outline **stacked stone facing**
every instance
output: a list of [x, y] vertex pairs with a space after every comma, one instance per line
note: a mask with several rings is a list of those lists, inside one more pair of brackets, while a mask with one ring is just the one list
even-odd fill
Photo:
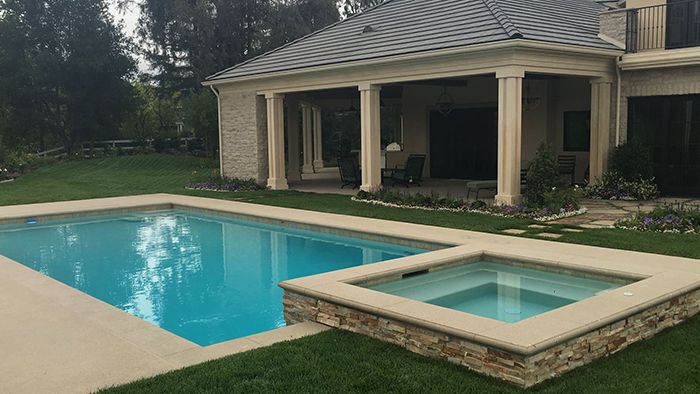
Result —
[[412, 352], [464, 366], [476, 372], [501, 379], [518, 386], [526, 388], [623, 349], [633, 343], [650, 338], [664, 329], [675, 325], [700, 312], [700, 289], [673, 298], [627, 317], [594, 329], [577, 337], [532, 354], [519, 354], [444, 333], [401, 321], [285, 290], [283, 301], [285, 321], [289, 324], [310, 321], [368, 336], [403, 347]]

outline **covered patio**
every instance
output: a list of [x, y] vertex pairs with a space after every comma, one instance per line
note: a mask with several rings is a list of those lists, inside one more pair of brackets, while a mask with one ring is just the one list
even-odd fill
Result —
[[[387, 170], [402, 166], [412, 154], [425, 157], [420, 183], [426, 192], [444, 190], [454, 196], [465, 194], [467, 181], [489, 181], [495, 188], [495, 202], [514, 205], [522, 202], [521, 175], [541, 143], [550, 143], [556, 156], [568, 156], [573, 171], [571, 182], [600, 178], [607, 167], [609, 152], [618, 137], [611, 132], [616, 58], [622, 51], [599, 37], [597, 27], [572, 27], [572, 20], [552, 18], [549, 24], [520, 30], [506, 12], [493, 3], [473, 3], [484, 10], [462, 10], [453, 17], [445, 13], [425, 15], [428, 31], [415, 31], [411, 14], [404, 14], [398, 2], [391, 2], [296, 42], [210, 77], [204, 84], [211, 86], [219, 98], [222, 175], [253, 178], [273, 189], [308, 189], [312, 183], [333, 189], [332, 174], [322, 170], [342, 156], [357, 156], [357, 184], [362, 191], [376, 191], [386, 184]], [[354, 110], [348, 121], [356, 123], [357, 141], [331, 154], [323, 151], [330, 145], [322, 140], [336, 134], [324, 113]], [[440, 28], [447, 20], [456, 26], [448, 41]], [[562, 35], [552, 33], [551, 26], [575, 30]], [[431, 35], [441, 35], [444, 39], [426, 42]], [[467, 7], [456, 2], [453, 7]]]
[[[474, 76], [416, 81], [386, 85], [379, 93], [379, 154], [380, 184], [368, 187], [363, 179], [356, 185], [364, 190], [374, 190], [381, 187], [413, 193], [448, 195], [454, 197], [488, 200], [495, 196], [498, 184], [499, 152], [499, 117], [498, 80], [490, 76]], [[285, 100], [287, 186], [295, 190], [354, 194], [353, 185], [341, 189], [341, 171], [336, 166], [340, 157], [362, 157], [362, 114], [359, 95], [351, 87], [287, 94]], [[511, 140], [519, 145], [519, 153], [518, 185], [524, 184], [527, 168], [539, 145], [545, 142], [553, 148], [553, 152], [562, 162], [563, 181], [582, 184], [590, 172], [592, 97], [590, 79], [580, 77], [534, 74], [519, 80], [521, 95], [519, 104], [520, 142], [516, 136]], [[403, 169], [411, 156], [420, 156], [420, 174], [410, 174], [412, 183], [402, 184]], [[357, 165], [360, 174], [365, 165], [358, 160]], [[518, 203], [517, 197], [506, 203]]]

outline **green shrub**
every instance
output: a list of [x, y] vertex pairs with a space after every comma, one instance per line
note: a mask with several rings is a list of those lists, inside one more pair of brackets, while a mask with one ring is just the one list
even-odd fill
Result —
[[620, 177], [626, 181], [637, 181], [641, 179], [649, 179], [653, 178], [653, 163], [651, 151], [648, 147], [636, 142], [629, 142], [615, 148], [611, 158], [611, 170], [617, 172]]
[[167, 142], [163, 137], [157, 136], [159, 137], [154, 138], [152, 143], [152, 147], [155, 151], [157, 153], [163, 153], [167, 147]]
[[224, 176], [220, 176], [218, 170], [215, 170], [208, 173], [201, 174], [197, 171], [193, 172], [192, 177], [193, 181], [190, 182], [189, 188], [197, 190], [220, 191], [252, 191], [265, 190], [264, 186], [258, 184], [255, 179], [250, 179], [232, 178]]
[[578, 210], [580, 207], [580, 201], [583, 196], [583, 190], [577, 186], [572, 187], [555, 187], [544, 193], [544, 204], [543, 206], [553, 212], [556, 212], [562, 209], [566, 211], [573, 210]]
[[560, 185], [558, 165], [550, 147], [547, 143], [542, 143], [538, 148], [535, 157], [531, 162], [527, 175], [527, 186], [525, 192], [525, 199], [528, 206], [535, 207], [543, 207], [545, 203], [544, 193]]

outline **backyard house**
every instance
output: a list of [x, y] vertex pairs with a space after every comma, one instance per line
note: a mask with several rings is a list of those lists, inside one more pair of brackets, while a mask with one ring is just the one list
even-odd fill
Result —
[[[226, 176], [254, 178], [274, 189], [283, 189], [323, 166], [321, 111], [359, 108], [361, 142], [358, 146], [363, 190], [376, 190], [381, 186], [383, 169], [402, 164], [410, 154], [426, 155], [424, 177], [435, 178], [495, 181], [498, 203], [515, 204], [521, 201], [521, 173], [542, 141], [553, 145], [556, 155], [574, 161], [573, 182], [599, 179], [607, 168], [611, 148], [629, 139], [637, 139], [653, 148], [657, 180], [664, 192], [679, 195], [700, 195], [700, 53], [698, 49], [700, 1], [683, 2], [682, 11], [675, 2], [640, 9], [641, 1], [603, 5], [591, 0], [425, 0], [391, 0], [249, 61], [217, 73], [204, 81], [219, 97], [221, 171]], [[391, 107], [390, 128], [381, 112]], [[400, 146], [400, 152], [384, 152], [390, 143]]]

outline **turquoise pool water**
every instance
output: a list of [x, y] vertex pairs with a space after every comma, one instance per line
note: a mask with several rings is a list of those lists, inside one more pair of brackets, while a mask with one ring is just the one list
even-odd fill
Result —
[[66, 221], [6, 226], [0, 226], [0, 254], [71, 286], [200, 345], [208, 345], [284, 326], [281, 289], [276, 285], [281, 281], [420, 253], [425, 251], [401, 246], [228, 218], [180, 211], [166, 211], [86, 218]]
[[622, 286], [617, 283], [532, 269], [484, 261], [444, 269], [380, 284], [368, 287], [374, 290], [502, 321], [512, 323], [591, 297], [601, 292]]

